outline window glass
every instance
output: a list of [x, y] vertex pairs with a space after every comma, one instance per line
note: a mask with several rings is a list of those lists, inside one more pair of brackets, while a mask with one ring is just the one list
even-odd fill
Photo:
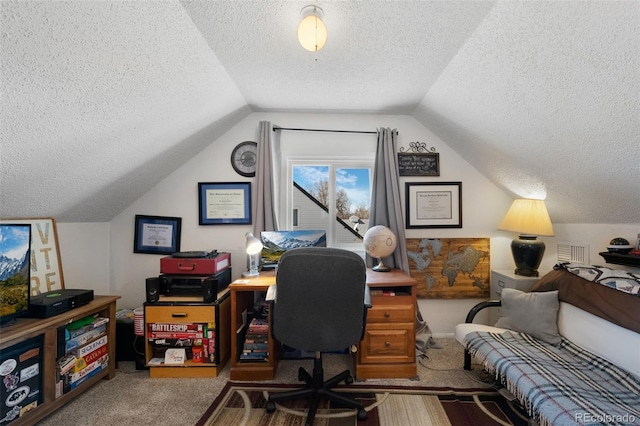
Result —
[[328, 246], [345, 246], [362, 243], [362, 237], [366, 231], [369, 217], [369, 207], [371, 195], [371, 165], [353, 165], [338, 164], [343, 162], [337, 162], [324, 161], [330, 164], [300, 164], [292, 161], [292, 226], [298, 229], [327, 229]]

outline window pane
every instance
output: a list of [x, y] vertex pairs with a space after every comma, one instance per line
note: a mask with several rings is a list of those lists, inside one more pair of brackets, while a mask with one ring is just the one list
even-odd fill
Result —
[[[367, 228], [369, 216], [369, 207], [371, 188], [369, 168], [350, 168], [342, 167], [336, 168], [330, 165], [320, 165], [306, 166], [293, 166], [293, 208], [298, 222], [293, 227], [300, 229], [322, 229], [327, 230], [330, 245], [339, 245], [355, 243], [360, 243]], [[330, 215], [330, 209], [336, 213]]]
[[344, 221], [340, 224], [345, 224], [351, 228], [347, 231], [344, 226], [337, 226], [336, 233], [336, 240], [338, 244], [343, 243], [352, 243], [361, 242], [362, 237], [366, 231], [369, 218], [369, 209], [371, 193], [370, 172], [369, 168], [337, 168], [336, 173], [336, 210], [338, 218]]

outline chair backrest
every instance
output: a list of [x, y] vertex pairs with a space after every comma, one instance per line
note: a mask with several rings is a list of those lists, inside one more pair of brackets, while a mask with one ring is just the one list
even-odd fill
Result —
[[346, 250], [322, 247], [292, 249], [284, 253], [279, 261], [276, 278], [277, 290], [276, 297], [272, 307], [272, 331], [275, 338], [282, 343], [293, 348], [308, 351], [337, 351], [357, 343], [361, 338], [364, 327], [365, 307], [364, 298], [366, 282], [366, 267], [362, 258], [356, 254]]

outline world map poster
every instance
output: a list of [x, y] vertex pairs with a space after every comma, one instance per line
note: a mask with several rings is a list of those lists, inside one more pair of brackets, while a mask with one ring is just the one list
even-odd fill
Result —
[[462, 298], [488, 298], [490, 293], [490, 238], [465, 238], [433, 239], [424, 238], [422, 239], [407, 239], [406, 244], [411, 277], [418, 281], [417, 290], [417, 298], [441, 298], [445, 299]]

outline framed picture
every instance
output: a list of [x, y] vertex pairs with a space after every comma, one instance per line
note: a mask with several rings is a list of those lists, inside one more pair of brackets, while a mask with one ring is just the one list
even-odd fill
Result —
[[228, 182], [226, 183], [199, 183], [199, 225], [238, 224], [252, 224], [251, 211], [251, 182]]
[[175, 217], [147, 216], [143, 215], [135, 215], [135, 221], [134, 244], [134, 253], [159, 254], [165, 255], [175, 253], [180, 251], [181, 228], [181, 218]]
[[424, 182], [408, 182], [405, 184], [406, 206], [406, 224], [407, 228], [462, 228], [462, 196], [461, 182], [440, 182], [436, 183]]
[[36, 296], [42, 293], [51, 291], [64, 289], [64, 282], [55, 219], [51, 218], [26, 218], [22, 219], [4, 219], [0, 220], [1, 223], [30, 224], [31, 228], [31, 254], [30, 263], [31, 267], [30, 276], [31, 285], [30, 283], [31, 296]]

